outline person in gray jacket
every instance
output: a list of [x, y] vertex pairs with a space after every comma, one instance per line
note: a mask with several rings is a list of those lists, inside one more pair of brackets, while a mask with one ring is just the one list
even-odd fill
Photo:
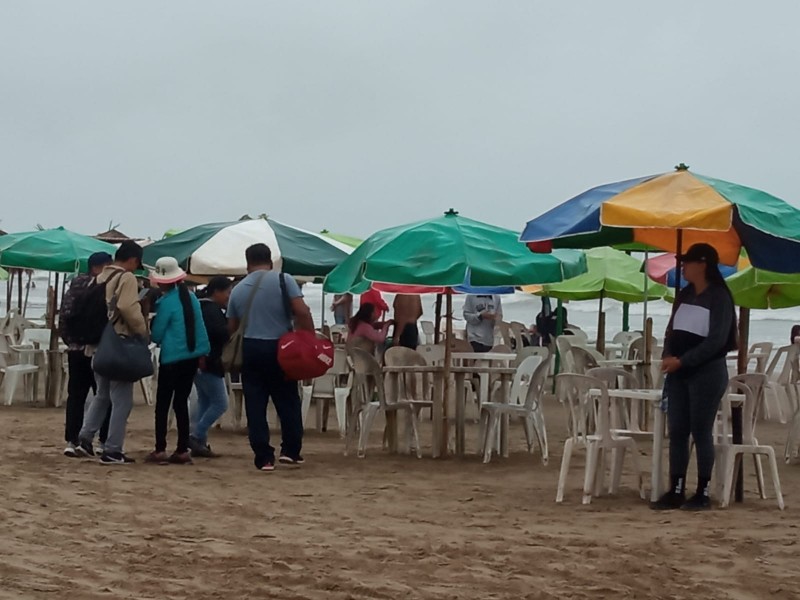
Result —
[[500, 296], [489, 294], [467, 295], [462, 313], [466, 321], [467, 338], [475, 352], [489, 352], [494, 345], [495, 328], [502, 320], [502, 309]]

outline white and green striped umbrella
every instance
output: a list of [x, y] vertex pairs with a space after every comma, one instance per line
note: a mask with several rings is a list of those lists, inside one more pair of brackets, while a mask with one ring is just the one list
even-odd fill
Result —
[[344, 260], [353, 251], [351, 247], [322, 235], [286, 225], [268, 218], [259, 218], [237, 221], [199, 225], [158, 241], [144, 248], [143, 264], [152, 268], [158, 258], [165, 256], [175, 257], [181, 266], [191, 274], [202, 276], [225, 275], [231, 276], [244, 275], [246, 271], [245, 251], [251, 244], [264, 243], [271, 248], [275, 268], [298, 277], [323, 277]]

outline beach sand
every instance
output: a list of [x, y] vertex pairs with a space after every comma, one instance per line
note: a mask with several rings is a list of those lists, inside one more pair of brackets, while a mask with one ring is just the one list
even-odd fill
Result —
[[[139, 460], [134, 466], [110, 467], [62, 456], [63, 410], [25, 407], [0, 407], [0, 599], [56, 598], [95, 599], [229, 599], [234, 598], [327, 599], [426, 598], [436, 599], [671, 598], [755, 599], [800, 597], [800, 573], [796, 498], [800, 489], [800, 465], [779, 465], [788, 509], [779, 512], [773, 500], [757, 500], [751, 463], [746, 466], [746, 504], [702, 514], [652, 512], [639, 498], [628, 470], [619, 496], [596, 498], [590, 506], [581, 506], [583, 453], [575, 456], [564, 505], [554, 503], [565, 421], [559, 406], [549, 403], [547, 413], [552, 454], [549, 467], [525, 452], [519, 428], [513, 429], [512, 456], [483, 466], [477, 458], [438, 460], [389, 455], [382, 451], [377, 426], [367, 458], [344, 457], [337, 433], [307, 432], [304, 454], [307, 462], [301, 469], [278, 468], [272, 475], [255, 471], [244, 434], [212, 430], [212, 446], [225, 457], [199, 461], [193, 466], [150, 466], [141, 462], [152, 443], [152, 408], [137, 404], [131, 419], [126, 449]], [[782, 446], [786, 426], [767, 424], [760, 427], [760, 441]], [[423, 437], [430, 444], [428, 422]]]

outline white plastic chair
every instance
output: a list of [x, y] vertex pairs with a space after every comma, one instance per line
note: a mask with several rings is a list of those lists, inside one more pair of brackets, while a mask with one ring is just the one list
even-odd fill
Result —
[[445, 356], [445, 347], [441, 345], [426, 344], [417, 347], [417, 352], [425, 359], [427, 364], [433, 366], [440, 366], [444, 364]]
[[725, 507], [729, 505], [734, 485], [735, 476], [743, 455], [752, 455], [755, 461], [761, 498], [766, 498], [759, 456], [766, 456], [769, 462], [778, 506], [783, 511], [784, 505], [774, 449], [771, 445], [759, 445], [754, 433], [760, 405], [763, 400], [763, 392], [767, 379], [765, 375], [755, 374], [734, 376], [729, 383], [729, 390], [734, 393], [744, 394], [742, 444], [733, 444], [728, 435], [723, 436], [715, 446], [718, 462], [718, 481], [721, 485], [720, 507]]
[[10, 406], [13, 402], [16, 391], [21, 382], [23, 385], [23, 389], [26, 402], [32, 402], [37, 396], [39, 372], [39, 367], [31, 364], [8, 364], [7, 359], [7, 354], [0, 352], [0, 386], [5, 385], [5, 393], [4, 397], [6, 406]]
[[[769, 379], [766, 391], [765, 415], [768, 419], [772, 417], [773, 407], [779, 422], [787, 423], [786, 415], [795, 413], [798, 408], [798, 399], [796, 393], [796, 385], [800, 380], [800, 344], [791, 344], [780, 348], [775, 353], [767, 368], [766, 373]], [[776, 375], [777, 368], [783, 359], [781, 371]]]
[[425, 338], [425, 344], [435, 344], [435, 327], [433, 322], [425, 320], [420, 321], [421, 330]]
[[579, 374], [585, 374], [588, 370], [599, 367], [599, 362], [602, 358], [598, 359], [598, 357], [588, 349], [582, 346], [573, 344], [567, 352], [570, 361], [573, 367], [573, 372]]
[[404, 413], [406, 417], [406, 438], [409, 446], [414, 445], [417, 457], [421, 459], [416, 402], [407, 400], [387, 398], [382, 370], [379, 364], [371, 354], [358, 348], [350, 348], [348, 352], [352, 363], [354, 376], [353, 383], [353, 396], [351, 417], [348, 422], [345, 453], [348, 454], [350, 439], [354, 437], [356, 423], [361, 423], [358, 445], [358, 457], [365, 457], [369, 435], [375, 418], [379, 412], [388, 413]]
[[334, 402], [340, 437], [345, 437], [346, 425], [347, 401], [351, 391], [352, 383], [352, 375], [345, 348], [337, 347], [334, 351], [334, 363], [331, 369], [324, 375], [313, 380], [309, 390], [304, 389], [302, 409], [302, 418], [305, 425], [310, 405], [312, 400], [316, 400], [316, 418], [317, 430], [322, 432], [327, 430], [328, 410], [330, 402]]
[[532, 452], [535, 436], [541, 453], [543, 465], [547, 465], [549, 457], [545, 423], [541, 402], [549, 369], [549, 358], [542, 360], [541, 356], [527, 356], [517, 367], [510, 389], [507, 403], [497, 402], [484, 402], [481, 407], [481, 445], [479, 451], [483, 456], [483, 463], [490, 462], [494, 445], [501, 419], [505, 416], [520, 420], [524, 427], [528, 451]]
[[[612, 468], [612, 479], [609, 489], [610, 494], [618, 490], [626, 450], [630, 452], [641, 498], [645, 499], [642, 472], [639, 467], [638, 450], [635, 440], [630, 437], [613, 435], [610, 429], [610, 405], [607, 386], [602, 380], [584, 375], [570, 374], [556, 375], [557, 397], [567, 410], [569, 432], [569, 436], [565, 443], [557, 491], [556, 502], [562, 502], [572, 454], [575, 448], [585, 448], [587, 455], [584, 477], [583, 504], [590, 504], [593, 495], [601, 495], [605, 472], [605, 451], [616, 451]], [[592, 432], [592, 423], [596, 426]]]

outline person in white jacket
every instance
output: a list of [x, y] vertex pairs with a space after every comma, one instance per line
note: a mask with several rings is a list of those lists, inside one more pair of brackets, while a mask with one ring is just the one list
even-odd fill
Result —
[[495, 326], [502, 321], [502, 312], [501, 299], [499, 295], [485, 294], [468, 295], [465, 300], [463, 315], [466, 321], [467, 338], [475, 352], [489, 352], [494, 345]]

